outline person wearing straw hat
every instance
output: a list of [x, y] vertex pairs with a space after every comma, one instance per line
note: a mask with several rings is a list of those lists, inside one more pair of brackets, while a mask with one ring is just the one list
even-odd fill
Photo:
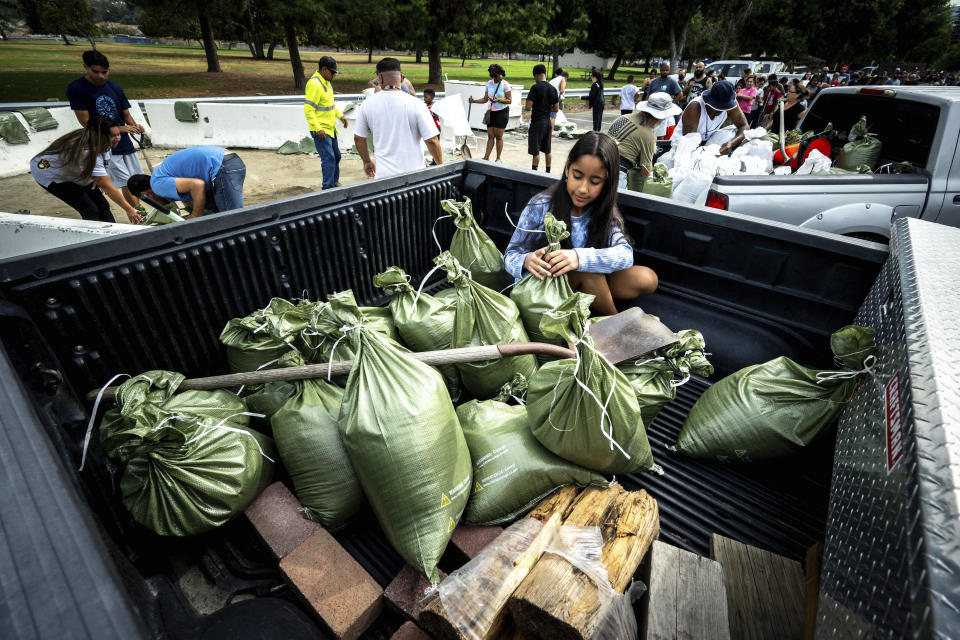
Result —
[[748, 123], [737, 103], [733, 82], [723, 80], [716, 83], [694, 100], [690, 101], [684, 110], [680, 122], [674, 130], [671, 141], [679, 140], [685, 133], [696, 132], [700, 134], [701, 143], [705, 142], [722, 127], [727, 119], [737, 127], [737, 135], [731, 140], [720, 147], [721, 155], [730, 153], [744, 138], [744, 133], [748, 127]]
[[656, 136], [655, 129], [659, 128], [667, 118], [681, 114], [683, 110], [674, 103], [670, 95], [664, 92], [658, 92], [650, 95], [648, 100], [638, 103], [636, 111], [618, 118], [610, 125], [609, 134], [618, 142], [620, 155], [619, 168], [619, 188], [628, 188], [628, 173], [632, 170], [638, 170], [644, 179], [652, 173], [652, 161], [656, 148]]

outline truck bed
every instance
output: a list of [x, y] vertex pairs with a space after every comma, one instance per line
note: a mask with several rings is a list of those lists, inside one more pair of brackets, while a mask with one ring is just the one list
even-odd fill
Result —
[[[241, 520], [219, 532], [187, 540], [161, 540], [133, 523], [113, 490], [112, 470], [94, 442], [85, 472], [76, 473], [89, 409], [79, 398], [117, 374], [165, 367], [195, 376], [226, 371], [225, 354], [217, 339], [225, 321], [263, 306], [272, 296], [317, 298], [350, 287], [362, 304], [382, 304], [385, 297], [371, 286], [371, 276], [396, 263], [418, 280], [428, 272], [437, 251], [430, 233], [442, 198], [471, 196], [489, 234], [503, 247], [511, 232], [504, 209], [515, 219], [529, 198], [551, 183], [552, 177], [469, 160], [406, 175], [252, 207], [235, 212], [0, 262], [0, 330], [5, 393], [23, 410], [1, 416], [8, 434], [23, 434], [30, 447], [10, 435], [2, 470], [21, 491], [0, 501], [0, 516], [7, 535], [0, 540], [6, 575], [34, 575], [18, 592], [49, 594], [24, 599], [33, 627], [45, 635], [65, 615], [57, 596], [70, 590], [66, 585], [98, 582], [98, 591], [83, 594], [83, 637], [171, 636], [183, 623], [170, 582], [178, 559], [186, 558], [233, 585], [252, 583], [270, 573]], [[637, 259], [660, 275], [660, 291], [637, 302], [674, 329], [696, 328], [704, 334], [717, 379], [749, 364], [785, 354], [811, 366], [830, 366], [828, 336], [852, 320], [887, 256], [881, 247], [730, 214], [718, 216], [696, 208], [625, 193], [620, 203], [637, 248]], [[832, 460], [832, 432], [804, 456], [772, 465], [741, 466], [685, 459], [669, 450], [689, 409], [711, 381], [693, 378], [648, 428], [655, 457], [665, 474], [637, 474], [617, 477], [627, 489], [646, 488], [659, 502], [663, 538], [676, 545], [705, 555], [713, 532], [799, 559], [824, 533]], [[368, 515], [336, 537], [383, 586], [400, 570], [402, 562]], [[86, 562], [51, 565], [40, 560], [48, 551], [56, 557], [60, 535], [37, 535], [37, 525], [49, 533], [64, 528]], [[385, 613], [365, 637], [387, 638], [400, 622]], [[37, 468], [60, 480], [54, 492], [33, 491]], [[49, 374], [31, 372], [36, 362], [63, 374], [58, 386]], [[440, 242], [447, 243], [453, 227], [445, 220], [436, 226]], [[29, 465], [16, 463], [26, 449], [36, 458]], [[36, 521], [18, 516], [27, 511], [38, 513]]]

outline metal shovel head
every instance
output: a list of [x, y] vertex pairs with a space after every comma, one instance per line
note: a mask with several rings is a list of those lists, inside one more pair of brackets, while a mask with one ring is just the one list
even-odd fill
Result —
[[599, 321], [590, 326], [590, 333], [597, 349], [609, 362], [616, 364], [635, 359], [654, 350], [670, 345], [678, 341], [676, 334], [660, 321], [644, 312], [638, 307], [634, 307]]

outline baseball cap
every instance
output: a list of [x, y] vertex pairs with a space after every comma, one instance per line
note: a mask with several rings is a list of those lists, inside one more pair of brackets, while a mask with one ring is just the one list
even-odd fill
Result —
[[326, 67], [331, 71], [335, 73], [339, 73], [338, 70], [337, 61], [333, 57], [329, 56], [322, 56], [319, 60], [318, 68]]

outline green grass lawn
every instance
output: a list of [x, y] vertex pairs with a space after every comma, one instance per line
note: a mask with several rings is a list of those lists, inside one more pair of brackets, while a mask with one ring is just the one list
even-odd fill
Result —
[[[302, 91], [295, 88], [287, 50], [276, 49], [274, 61], [254, 61], [246, 50], [228, 50], [224, 47], [219, 50], [222, 74], [207, 73], [204, 52], [198, 47], [167, 45], [99, 43], [98, 47], [111, 62], [111, 79], [121, 85], [130, 97], [144, 98], [298, 94]], [[59, 41], [0, 41], [0, 102], [64, 100], [67, 83], [83, 74], [81, 55], [89, 46], [81, 41], [70, 47]], [[343, 93], [361, 91], [375, 75], [375, 62], [384, 55], [374, 52], [372, 63], [368, 63], [366, 54], [310, 51], [301, 51], [306, 74], [312, 73], [320, 56], [327, 53], [337, 59], [341, 73], [334, 82], [336, 90]], [[443, 72], [448, 79], [483, 81], [488, 79], [487, 66], [495, 61], [505, 68], [508, 80], [530, 87], [534, 61], [484, 60], [468, 59], [461, 68], [461, 59], [443, 58]], [[428, 66], [426, 60], [418, 65], [413, 56], [400, 56], [404, 73], [419, 90], [427, 86]], [[582, 70], [570, 69], [569, 88], [586, 88], [590, 82], [581, 79]]]

